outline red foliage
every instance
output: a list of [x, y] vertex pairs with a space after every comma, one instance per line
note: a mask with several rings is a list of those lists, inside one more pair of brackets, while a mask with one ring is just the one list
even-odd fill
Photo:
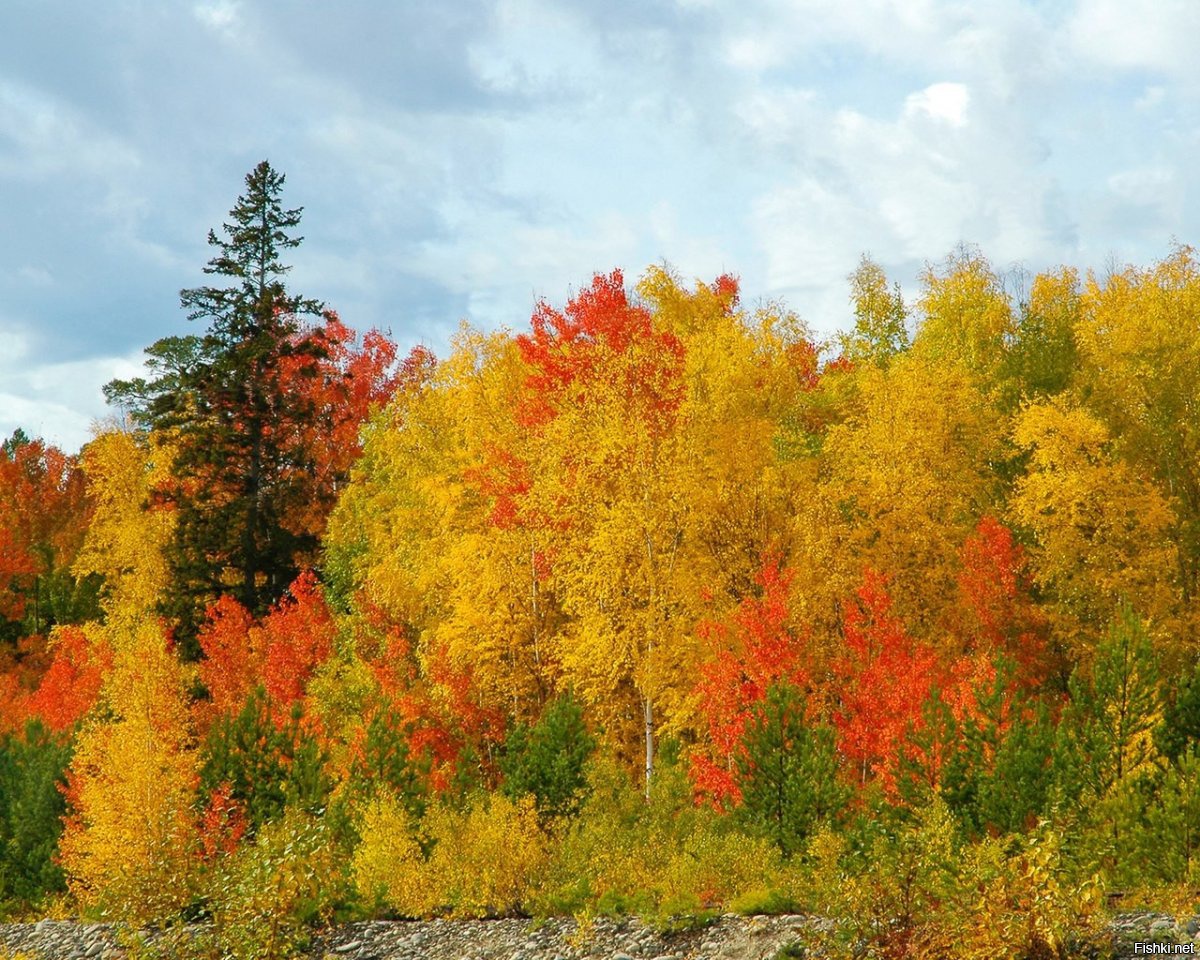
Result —
[[86, 494], [86, 482], [75, 458], [37, 439], [18, 444], [11, 451], [0, 449], [0, 617], [16, 621], [25, 616], [35, 578], [69, 566], [82, 544], [91, 513], [91, 506]]
[[532, 333], [515, 338], [522, 358], [533, 369], [527, 381], [530, 394], [519, 410], [520, 420], [527, 426], [541, 425], [554, 418], [561, 403], [587, 404], [599, 387], [614, 388], [627, 406], [622, 414], [645, 425], [653, 435], [662, 436], [669, 428], [683, 396], [683, 343], [671, 333], [654, 330], [649, 309], [629, 303], [620, 269], [607, 275], [595, 274], [591, 285], [569, 301], [562, 313], [539, 301], [531, 319]]
[[70, 730], [88, 712], [98, 699], [104, 678], [112, 664], [112, 651], [105, 646], [94, 645], [81, 628], [66, 627], [59, 629], [54, 638], [53, 659], [40, 684], [29, 701], [28, 711], [40, 717], [51, 730], [62, 732]]
[[961, 566], [957, 580], [963, 603], [965, 620], [962, 630], [965, 645], [993, 655], [1002, 654], [1015, 663], [1019, 682], [1030, 687], [1038, 686], [1052, 670], [1044, 637], [1045, 623], [1032, 600], [1025, 551], [1014, 541], [1011, 531], [990, 515], [979, 520], [975, 533], [963, 543], [959, 556]]
[[282, 715], [286, 715], [292, 705], [303, 698], [307, 684], [316, 670], [332, 653], [336, 628], [314, 574], [308, 570], [299, 576], [290, 588], [290, 597], [284, 597], [261, 622], [262, 679], [268, 695]]
[[847, 605], [842, 625], [847, 654], [834, 663], [834, 672], [839, 681], [840, 708], [834, 714], [842, 753], [857, 765], [861, 781], [873, 775], [888, 790], [894, 792], [901, 759], [910, 748], [908, 733], [924, 727], [922, 708], [939, 676], [934, 650], [909, 638], [900, 620], [891, 614], [892, 601], [887, 590], [887, 577], [867, 568], [854, 600]]
[[204, 861], [210, 861], [221, 855], [232, 854], [247, 831], [247, 819], [241, 805], [232, 796], [233, 791], [231, 783], [224, 782], [214, 791], [201, 819], [200, 829], [201, 853]]
[[528, 464], [521, 458], [492, 444], [488, 444], [484, 452], [484, 461], [482, 465], [465, 471], [464, 478], [475, 485], [480, 493], [492, 500], [492, 508], [487, 522], [499, 529], [509, 529], [522, 523], [520, 500], [532, 487]]
[[806, 686], [808, 677], [802, 665], [805, 638], [788, 629], [791, 571], [780, 569], [777, 556], [766, 559], [757, 579], [762, 589], [761, 599], [745, 598], [733, 618], [733, 630], [722, 624], [707, 622], [700, 625], [701, 634], [716, 648], [714, 658], [701, 669], [702, 678], [696, 687], [708, 731], [708, 746], [692, 754], [690, 775], [697, 790], [720, 804], [740, 802], [740, 793], [734, 775], [735, 760], [743, 749], [742, 740], [753, 706], [764, 699], [770, 686], [779, 682]]
[[289, 418], [286, 428], [293, 433], [287, 444], [303, 452], [304, 462], [296, 463], [297, 485], [308, 493], [296, 498], [285, 524], [294, 533], [320, 535], [339, 488], [346, 481], [351, 466], [361, 452], [360, 430], [373, 411], [387, 402], [398, 389], [407, 388], [427, 378], [433, 366], [432, 353], [418, 346], [397, 369], [395, 343], [379, 331], [371, 330], [361, 338], [332, 311], [326, 312], [324, 324], [304, 329], [294, 337], [293, 349], [281, 358], [279, 366], [280, 389], [299, 409], [311, 409], [311, 415]]
[[486, 753], [485, 743], [496, 742], [502, 737], [504, 718], [497, 713], [481, 709], [472, 699], [470, 671], [455, 670], [447, 661], [445, 648], [440, 648], [431, 656], [426, 673], [423, 677], [404, 628], [388, 621], [383, 612], [368, 605], [359, 627], [358, 646], [377, 683], [377, 696], [368, 703], [356, 734], [352, 735], [351, 760], [360, 753], [371, 719], [380, 716], [406, 732], [410, 757], [428, 761], [428, 786], [437, 792], [448, 788], [467, 745], [475, 748], [476, 756]]
[[721, 300], [725, 314], [732, 314], [739, 302], [740, 296], [739, 281], [737, 277], [729, 274], [721, 274], [711, 286], [712, 292]]
[[240, 710], [247, 697], [259, 681], [262, 671], [251, 645], [251, 633], [254, 622], [249, 612], [232, 597], [223, 596], [208, 608], [206, 619], [198, 638], [204, 658], [198, 665], [199, 675], [211, 698], [200, 712], [207, 715], [202, 719], [209, 722], [218, 716], [233, 714]]
[[819, 384], [821, 374], [819, 368], [819, 347], [807, 339], [791, 343], [785, 349], [785, 357], [795, 379], [797, 388], [806, 392], [814, 390]]
[[234, 599], [226, 595], [210, 606], [198, 639], [205, 658], [198, 667], [200, 677], [210, 694], [209, 702], [199, 706], [197, 718], [202, 729], [219, 716], [232, 714], [241, 709], [250, 693], [261, 683], [266, 692], [274, 718], [282, 724], [290, 714], [292, 705], [304, 699], [308, 682], [333, 651], [336, 627], [314, 573], [306, 571], [293, 582], [288, 593], [259, 623]]

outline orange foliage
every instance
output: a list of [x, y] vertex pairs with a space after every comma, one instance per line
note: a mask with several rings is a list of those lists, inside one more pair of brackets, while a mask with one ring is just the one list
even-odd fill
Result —
[[332, 653], [336, 628], [314, 574], [307, 570], [291, 585], [289, 597], [283, 598], [263, 620], [260, 639], [254, 644], [262, 650], [262, 679], [268, 695], [284, 716], [292, 705], [303, 698], [306, 686], [315, 671]]
[[742, 740], [753, 706], [765, 699], [769, 686], [782, 682], [804, 687], [809, 679], [802, 665], [805, 638], [788, 629], [791, 570], [780, 570], [778, 557], [767, 558], [756, 580], [762, 589], [762, 598], [744, 598], [733, 619], [733, 634], [726, 625], [708, 622], [700, 624], [699, 631], [716, 649], [715, 658], [701, 668], [702, 678], [696, 687], [709, 741], [707, 749], [694, 752], [691, 763], [691, 776], [697, 790], [712, 797], [715, 803], [738, 802], [741, 795], [735, 780], [735, 759], [743, 749]]
[[235, 713], [259, 684], [264, 687], [277, 720], [282, 723], [290, 714], [291, 706], [304, 698], [308, 683], [317, 669], [332, 653], [336, 627], [314, 573], [306, 570], [293, 583], [288, 593], [257, 625], [248, 611], [234, 599], [226, 595], [210, 606], [198, 640], [205, 657], [199, 666], [199, 675], [209, 692], [209, 703], [200, 711], [202, 721], [211, 722], [216, 716]]
[[30, 440], [16, 445], [11, 452], [0, 448], [0, 618], [18, 620], [24, 616], [34, 578], [69, 566], [82, 544], [90, 513], [84, 477], [75, 458], [40, 440]]
[[857, 765], [862, 782], [872, 775], [889, 791], [895, 791], [901, 758], [908, 748], [908, 733], [924, 727], [922, 709], [939, 675], [934, 649], [910, 638], [900, 620], [891, 614], [892, 600], [887, 589], [887, 578], [868, 567], [854, 599], [846, 605], [843, 624], [846, 654], [834, 662], [834, 672], [840, 683], [839, 694], [841, 705], [834, 715], [842, 753]]
[[992, 655], [1003, 655], [1016, 664], [1018, 681], [1031, 688], [1038, 686], [1052, 669], [1044, 637], [1045, 617], [1037, 611], [1030, 593], [1030, 582], [1025, 551], [1014, 541], [1011, 531], [991, 516], [984, 516], [962, 546], [959, 556], [961, 567], [957, 580], [967, 619], [962, 630], [968, 648]]
[[64, 627], [56, 631], [53, 640], [53, 659], [38, 688], [29, 701], [29, 711], [39, 716], [51, 730], [62, 732], [70, 730], [89, 711], [99, 698], [104, 678], [112, 664], [113, 652], [101, 638], [94, 642], [80, 627]]
[[233, 789], [231, 783], [225, 782], [213, 791], [200, 822], [200, 847], [203, 860], [212, 860], [219, 856], [233, 853], [246, 832], [248, 825], [244, 810], [239, 802], [232, 797]]
[[[531, 319], [532, 333], [515, 338], [523, 360], [533, 369], [527, 383], [531, 392], [518, 415], [527, 426], [545, 423], [555, 416], [557, 403], [567, 399], [582, 403], [599, 387], [615, 390], [628, 403], [629, 413], [659, 437], [665, 434], [683, 398], [682, 370], [684, 350], [682, 342], [670, 332], [654, 331], [650, 310], [629, 303], [620, 269], [607, 275], [595, 274], [591, 286], [572, 298], [561, 312], [540, 300]], [[624, 355], [629, 360], [615, 369], [607, 358]]]
[[199, 676], [209, 693], [209, 704], [204, 710], [210, 720], [220, 715], [236, 713], [256, 684], [261, 671], [251, 649], [250, 635], [253, 619], [247, 610], [232, 597], [224, 596], [210, 606], [198, 638], [204, 658], [198, 665]]

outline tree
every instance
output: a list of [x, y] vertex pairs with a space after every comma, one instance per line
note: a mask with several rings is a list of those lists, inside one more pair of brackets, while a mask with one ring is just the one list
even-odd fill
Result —
[[883, 367], [895, 354], [908, 350], [907, 312], [898, 283], [888, 286], [886, 274], [880, 266], [864, 254], [857, 269], [849, 275], [855, 319], [853, 330], [839, 338], [844, 356], [853, 363], [868, 362]]
[[850, 791], [838, 778], [834, 733], [828, 726], [811, 724], [806, 717], [805, 701], [797, 689], [786, 683], [773, 685], [754, 708], [743, 738], [743, 750], [737, 757], [741, 803], [736, 812], [739, 821], [770, 838], [786, 857], [798, 852], [815, 829], [845, 808]]
[[878, 778], [889, 793], [896, 789], [896, 776], [903, 755], [911, 750], [910, 734], [924, 726], [923, 706], [939, 679], [938, 665], [931, 647], [912, 641], [900, 620], [893, 613], [886, 578], [867, 567], [853, 601], [847, 605], [844, 618], [845, 656], [834, 664], [834, 672], [839, 681], [841, 704], [834, 718], [839, 736], [841, 752], [856, 766], [859, 779], [864, 785], [870, 775]]
[[0, 447], [0, 640], [47, 633], [57, 623], [75, 623], [97, 614], [98, 577], [74, 578], [69, 568], [83, 541], [91, 513], [82, 472], [76, 458], [40, 440], [32, 440], [18, 428]]
[[735, 615], [733, 633], [721, 623], [701, 623], [697, 630], [716, 647], [715, 657], [701, 666], [701, 677], [695, 688], [700, 703], [699, 710], [707, 725], [707, 741], [691, 755], [691, 776], [697, 790], [709, 794], [717, 804], [742, 799], [735, 774], [736, 766], [744, 756], [747, 724], [771, 688], [783, 684], [803, 689], [808, 680], [803, 666], [806, 637], [789, 628], [792, 570], [780, 570], [777, 558], [767, 558], [759, 575], [762, 598], [745, 597]]
[[303, 393], [286, 390], [297, 374], [316, 378], [319, 360], [327, 354], [322, 334], [301, 329], [300, 317], [323, 315], [319, 301], [289, 293], [282, 280], [289, 268], [280, 261], [283, 251], [297, 247], [302, 238], [292, 234], [300, 222], [301, 208], [285, 209], [280, 199], [285, 177], [263, 160], [246, 178], [246, 191], [237, 201], [220, 237], [211, 230], [207, 242], [217, 250], [204, 272], [230, 281], [228, 286], [203, 286], [181, 291], [181, 303], [191, 319], [210, 323], [204, 335], [160, 340], [146, 351], [154, 380], [112, 381], [105, 390], [108, 401], [129, 407], [137, 423], [175, 435], [177, 445], [172, 480], [156, 492], [159, 500], [173, 507], [177, 517], [174, 541], [167, 552], [173, 581], [166, 610], [180, 619], [180, 638], [191, 641], [205, 604], [229, 591], [250, 611], [260, 616], [297, 576], [297, 556], [316, 548], [316, 533], [310, 529], [294, 530], [287, 522], [292, 510], [303, 509], [311, 494], [312, 452], [305, 443], [315, 406]]
[[1144, 612], [1160, 632], [1169, 621], [1177, 594], [1177, 551], [1171, 537], [1174, 518], [1170, 502], [1155, 483], [1134, 465], [1114, 454], [1112, 433], [1100, 420], [1066, 396], [1028, 406], [1016, 419], [1013, 434], [1017, 446], [1029, 452], [1028, 472], [1015, 483], [1010, 505], [1014, 519], [1032, 533], [1035, 543], [1031, 552], [1034, 585], [1045, 591], [1056, 637], [1077, 657], [1086, 655], [1096, 636], [1125, 599]]
[[536, 725], [519, 724], [510, 732], [500, 764], [504, 777], [503, 791], [515, 800], [526, 794], [533, 795], [540, 815], [546, 819], [572, 815], [578, 811], [586, 784], [585, 764], [596, 744], [584, 724], [582, 707], [569, 692], [552, 701]]

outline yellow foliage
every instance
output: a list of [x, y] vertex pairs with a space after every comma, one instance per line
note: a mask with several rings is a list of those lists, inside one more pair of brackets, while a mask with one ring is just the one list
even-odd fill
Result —
[[426, 881], [424, 857], [414, 833], [414, 827], [402, 803], [391, 794], [382, 793], [371, 801], [364, 812], [359, 830], [361, 841], [353, 856], [352, 873], [356, 887], [368, 902], [383, 904], [403, 914], [416, 917], [428, 915], [439, 905], [436, 893]]
[[832, 595], [825, 603], [831, 605], [851, 594], [866, 564], [893, 577], [891, 589], [898, 613], [917, 634], [930, 635], [953, 596], [959, 548], [996, 493], [989, 466], [999, 443], [1000, 425], [963, 369], [903, 354], [886, 368], [866, 367], [859, 373], [860, 405], [845, 422], [830, 428], [824, 451], [827, 474], [817, 502], [805, 505], [796, 516], [796, 535], [799, 554], [820, 570]]
[[1018, 418], [1013, 432], [1016, 443], [1031, 455], [1027, 474], [1016, 482], [1010, 508], [1017, 522], [1033, 532], [1038, 545], [1033, 553], [1034, 579], [1053, 596], [1062, 631], [1074, 643], [1076, 656], [1081, 652], [1081, 630], [1094, 636], [1100, 625], [1111, 619], [1122, 597], [1161, 629], [1172, 614], [1177, 557], [1171, 534], [1174, 519], [1170, 505], [1152, 481], [1112, 454], [1109, 429], [1089, 412], [1062, 398], [1028, 406]]
[[175, 519], [170, 511], [147, 509], [151, 491], [169, 472], [173, 456], [169, 443], [156, 435], [146, 442], [127, 432], [111, 431], [100, 434], [83, 449], [82, 464], [88, 483], [88, 493], [97, 506], [73, 571], [75, 575], [100, 574], [105, 580], [104, 608], [107, 623], [124, 627], [152, 614], [170, 578], [162, 550], [172, 535]]
[[975, 376], [983, 389], [989, 392], [997, 385], [997, 376], [1004, 357], [1005, 343], [1013, 334], [1015, 326], [1010, 303], [1000, 280], [989, 263], [976, 249], [964, 247], [951, 254], [942, 266], [940, 273], [932, 267], [928, 267], [922, 278], [924, 288], [917, 304], [925, 316], [914, 341], [914, 351], [934, 361], [942, 368], [958, 364]]
[[1138, 476], [1157, 482], [1176, 522], [1165, 538], [1178, 547], [1176, 581], [1184, 603], [1174, 630], [1186, 646], [1187, 659], [1194, 658], [1200, 623], [1193, 599], [1200, 594], [1200, 421], [1195, 414], [1200, 406], [1200, 269], [1193, 248], [1180, 245], [1165, 259], [1146, 271], [1130, 267], [1108, 277], [1103, 284], [1092, 275], [1083, 290], [1076, 334], [1080, 349], [1080, 379], [1089, 406], [1109, 429], [1113, 450]]
[[99, 573], [106, 578], [105, 624], [86, 623], [84, 634], [113, 651], [113, 662], [101, 689], [102, 708], [79, 733], [70, 771], [73, 810], [59, 847], [71, 890], [81, 904], [136, 923], [164, 919], [188, 901], [193, 891], [194, 832], [193, 801], [198, 766], [190, 735], [185, 672], [168, 643], [154, 609], [168, 576], [161, 549], [171, 532], [171, 515], [144, 508], [158, 473], [169, 467], [169, 452], [160, 446], [143, 447], [129, 434], [114, 432], [100, 435], [84, 451], [84, 466], [98, 511], [76, 565], [76, 574]]
[[327, 826], [322, 820], [290, 808], [279, 821], [264, 826], [252, 842], [219, 861], [206, 886], [212, 914], [212, 930], [205, 932], [214, 940], [220, 956], [236, 960], [274, 960], [299, 954], [308, 926], [330, 921], [334, 904], [345, 898], [341, 863]]
[[420, 917], [446, 911], [457, 917], [503, 916], [520, 910], [529, 903], [536, 883], [546, 865], [547, 843], [539, 828], [535, 804], [530, 796], [515, 802], [499, 794], [479, 797], [461, 811], [440, 802], [431, 806], [420, 826], [426, 845], [433, 846], [428, 859], [423, 858], [404, 808], [393, 798], [383, 795], [364, 811], [362, 842], [353, 860], [354, 881], [363, 895], [379, 897], [392, 909], [406, 916]]

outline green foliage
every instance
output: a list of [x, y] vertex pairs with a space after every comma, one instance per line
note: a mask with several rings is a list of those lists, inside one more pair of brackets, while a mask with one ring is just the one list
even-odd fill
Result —
[[744, 735], [745, 754], [738, 757], [739, 782], [743, 799], [736, 811], [737, 821], [751, 833], [768, 837], [786, 858], [801, 849], [813, 830], [842, 811], [849, 796], [849, 788], [839, 780], [833, 732], [828, 726], [812, 725], [806, 720], [803, 698], [793, 686], [774, 685], [763, 702], [757, 705]]
[[1129, 607], [1124, 605], [1097, 648], [1090, 671], [1080, 666], [1073, 674], [1069, 683], [1071, 698], [1058, 730], [1055, 764], [1065, 795], [1078, 796], [1083, 793], [1099, 801], [1125, 778], [1143, 773], [1157, 758], [1152, 736], [1160, 721], [1157, 661], [1146, 628]]
[[348, 787], [352, 793], [363, 793], [372, 797], [381, 790], [400, 800], [410, 817], [417, 821], [423, 815], [427, 799], [426, 787], [430, 764], [428, 755], [413, 756], [409, 744], [413, 724], [404, 721], [392, 712], [382, 711], [374, 714], [368, 722], [361, 752], [351, 770]]
[[729, 817], [694, 803], [691, 789], [670, 748], [661, 753], [649, 802], [625, 772], [607, 753], [598, 753], [588, 764], [588, 791], [577, 816], [557, 831], [543, 882], [531, 906], [536, 913], [636, 914], [661, 927], [677, 925], [752, 892], [781, 886], [785, 870], [778, 850], [770, 840], [744, 834]]
[[1159, 751], [1169, 760], [1175, 761], [1193, 745], [1200, 741], [1200, 663], [1196, 663], [1190, 675], [1184, 677], [1173, 694], [1164, 705], [1162, 721], [1154, 731], [1154, 741]]
[[213, 923], [211, 938], [220, 956], [236, 960], [274, 960], [298, 954], [306, 944], [311, 926], [330, 921], [351, 895], [345, 863], [322, 817], [290, 807], [278, 821], [263, 828], [252, 843], [218, 860], [207, 877], [207, 908]]
[[163, 610], [179, 621], [178, 635], [194, 657], [194, 637], [207, 604], [230, 592], [255, 615], [262, 615], [298, 575], [302, 555], [315, 559], [316, 533], [296, 527], [293, 515], [311, 510], [320, 493], [304, 469], [313, 460], [303, 438], [314, 417], [313, 402], [289, 388], [285, 368], [296, 363], [313, 371], [324, 350], [315, 338], [298, 338], [301, 315], [320, 316], [324, 305], [286, 291], [281, 254], [302, 242], [295, 234], [302, 209], [285, 209], [280, 202], [284, 177], [263, 160], [246, 178], [246, 192], [238, 199], [220, 236], [210, 230], [207, 242], [217, 250], [204, 272], [228, 280], [228, 287], [204, 286], [181, 291], [180, 299], [190, 318], [211, 324], [202, 336], [167, 337], [146, 350], [154, 380], [113, 381], [104, 388], [108, 402], [126, 407], [141, 425], [173, 433], [178, 442], [171, 486], [156, 493], [174, 505], [177, 521], [169, 554], [173, 584]]
[[909, 348], [907, 312], [898, 282], [889, 286], [883, 269], [864, 254], [857, 269], [849, 277], [855, 321], [851, 332], [840, 337], [843, 355], [852, 362], [884, 365], [896, 354]]
[[23, 736], [0, 737], [0, 910], [4, 903], [33, 904], [65, 889], [65, 877], [55, 858], [57, 842], [62, 830], [62, 819], [66, 804], [61, 788], [65, 781], [65, 772], [71, 756], [71, 744], [51, 736], [37, 721], [30, 721]]
[[1053, 762], [1056, 728], [1046, 703], [1036, 700], [1007, 703], [1007, 693], [999, 683], [991, 695], [980, 696], [980, 711], [954, 725], [958, 742], [945, 761], [939, 792], [969, 836], [1025, 831], [1033, 826], [1048, 810], [1055, 781]]
[[506, 795], [516, 798], [529, 793], [535, 798], [539, 815], [546, 819], [571, 816], [578, 812], [585, 786], [585, 764], [596, 746], [584, 723], [582, 705], [568, 693], [560, 696], [549, 704], [538, 722], [532, 726], [518, 725], [509, 733], [500, 767], [504, 777], [502, 788]]
[[279, 818], [288, 805], [310, 811], [325, 807], [333, 785], [326, 767], [328, 756], [316, 739], [304, 729], [301, 704], [296, 704], [287, 718], [280, 723], [273, 717], [270, 702], [259, 687], [236, 716], [221, 718], [214, 724], [204, 748], [200, 777], [201, 799], [205, 800], [224, 783], [231, 784], [232, 798], [242, 804], [252, 830]]

